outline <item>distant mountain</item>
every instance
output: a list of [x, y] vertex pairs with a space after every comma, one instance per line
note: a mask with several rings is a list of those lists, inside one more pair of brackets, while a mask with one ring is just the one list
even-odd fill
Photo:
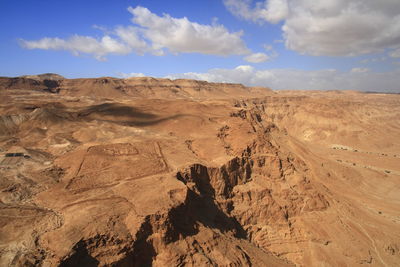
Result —
[[268, 88], [258, 87], [247, 87], [241, 84], [221, 83], [211, 83], [204, 81], [181, 79], [173, 80], [160, 78], [144, 77], [121, 79], [109, 77], [70, 79], [66, 79], [59, 75], [49, 73], [38, 75], [28, 75], [14, 78], [0, 77], [0, 89], [43, 90], [70, 96], [86, 96], [108, 98], [128, 97], [174, 99], [200, 98], [221, 99], [240, 97], [257, 97], [271, 95], [272, 90]]

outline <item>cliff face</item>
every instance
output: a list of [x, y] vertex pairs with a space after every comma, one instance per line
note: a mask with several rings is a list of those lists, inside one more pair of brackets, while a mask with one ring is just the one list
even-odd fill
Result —
[[400, 259], [398, 217], [400, 161], [399, 97], [358, 93], [312, 92], [272, 92], [259, 88], [248, 88], [241, 85], [215, 84], [196, 81], [140, 78], [122, 80], [109, 78], [89, 79], [52, 79], [58, 85], [47, 90], [43, 84], [44, 80], [27, 78], [0, 78], [0, 237], [0, 266], [286, 266], [357, 265], [394, 266]]

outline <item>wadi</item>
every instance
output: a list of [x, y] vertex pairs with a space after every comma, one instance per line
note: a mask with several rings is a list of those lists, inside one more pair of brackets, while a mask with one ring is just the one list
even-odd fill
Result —
[[0, 78], [0, 266], [399, 266], [400, 260], [400, 95], [351, 91], [281, 91], [260, 87], [247, 87], [240, 84], [216, 83], [182, 79], [174, 80], [145, 77], [121, 79], [107, 77], [84, 79], [67, 79], [55, 74]]

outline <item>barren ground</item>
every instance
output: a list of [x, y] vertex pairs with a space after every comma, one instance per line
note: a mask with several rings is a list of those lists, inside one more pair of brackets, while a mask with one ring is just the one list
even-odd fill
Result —
[[148, 78], [121, 80], [110, 78], [68, 80], [36, 77], [23, 78], [0, 78], [0, 266], [7, 266], [292, 266], [398, 266], [400, 260], [400, 95], [343, 92], [273, 91], [262, 88], [247, 88], [239, 85], [215, 84], [185, 80], [174, 81]]

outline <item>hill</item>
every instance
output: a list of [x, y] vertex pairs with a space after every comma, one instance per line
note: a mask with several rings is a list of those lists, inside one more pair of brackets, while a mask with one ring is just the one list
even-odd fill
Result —
[[113, 78], [79, 79], [53, 79], [50, 88], [44, 80], [25, 78], [0, 78], [0, 266], [296, 266], [396, 266], [400, 260], [400, 185], [400, 96], [357, 92], [277, 91], [234, 84], [217, 84], [191, 80], [175, 80], [148, 78], [117, 79]]
[[61, 76], [56, 74], [44, 74], [42, 75], [30, 75], [13, 78], [0, 77], [0, 89], [13, 90], [19, 89], [30, 90], [48, 91], [62, 95], [71, 96], [89, 96], [99, 98], [123, 98], [127, 97], [144, 98], [170, 98], [174, 99], [179, 98], [185, 99], [192, 98], [203, 98], [201, 99], [214, 98], [251, 97], [255, 95], [262, 96], [271, 94], [272, 92], [269, 88], [251, 87], [246, 87], [240, 84], [210, 83], [203, 81], [190, 80], [182, 79], [174, 80], [158, 78], [143, 77], [124, 79], [120, 79], [108, 77], [97, 78], [65, 79]]

